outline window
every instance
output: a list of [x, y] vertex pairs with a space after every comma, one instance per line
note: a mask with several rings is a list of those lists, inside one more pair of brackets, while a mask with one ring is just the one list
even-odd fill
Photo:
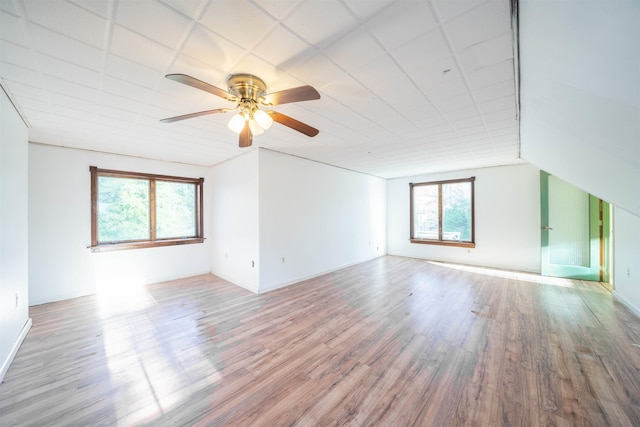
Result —
[[410, 184], [410, 242], [419, 243], [469, 247], [475, 247], [474, 228], [474, 185], [475, 177], [464, 179]]
[[196, 243], [203, 243], [202, 199], [203, 178], [186, 178], [100, 169], [91, 165], [91, 251], [115, 250]]

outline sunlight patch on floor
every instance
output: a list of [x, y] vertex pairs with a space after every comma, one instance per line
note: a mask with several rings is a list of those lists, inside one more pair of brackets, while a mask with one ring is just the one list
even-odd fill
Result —
[[532, 283], [572, 288], [576, 287], [574, 280], [570, 279], [543, 276], [532, 273], [496, 269], [487, 267], [482, 267], [433, 261], [429, 261], [429, 263], [435, 265], [447, 268], [455, 269], [483, 275], [488, 275], [494, 277], [505, 278]]

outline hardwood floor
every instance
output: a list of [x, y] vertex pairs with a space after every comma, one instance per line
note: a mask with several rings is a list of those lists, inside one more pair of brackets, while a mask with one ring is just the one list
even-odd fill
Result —
[[564, 280], [387, 256], [259, 296], [208, 274], [129, 290], [111, 300], [99, 295], [31, 307], [33, 326], [0, 387], [0, 426], [86, 425], [303, 426], [345, 425], [418, 426], [640, 426], [640, 320], [613, 299], [612, 295], [596, 283]]

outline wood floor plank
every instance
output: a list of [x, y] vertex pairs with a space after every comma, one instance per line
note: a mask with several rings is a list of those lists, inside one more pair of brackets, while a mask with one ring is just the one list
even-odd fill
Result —
[[32, 327], [0, 387], [0, 426], [63, 425], [192, 425], [257, 426], [304, 425], [535, 426], [640, 426], [640, 320], [616, 301], [609, 292], [597, 283], [551, 279], [529, 274], [386, 256], [258, 296], [210, 274], [150, 285], [115, 300], [96, 295], [31, 307]]

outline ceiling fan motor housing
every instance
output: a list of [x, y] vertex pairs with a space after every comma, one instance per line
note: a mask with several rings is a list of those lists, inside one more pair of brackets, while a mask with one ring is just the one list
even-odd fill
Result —
[[258, 104], [259, 99], [265, 96], [267, 87], [263, 80], [255, 76], [248, 74], [233, 74], [227, 80], [228, 89], [230, 93], [241, 100], [250, 100]]

